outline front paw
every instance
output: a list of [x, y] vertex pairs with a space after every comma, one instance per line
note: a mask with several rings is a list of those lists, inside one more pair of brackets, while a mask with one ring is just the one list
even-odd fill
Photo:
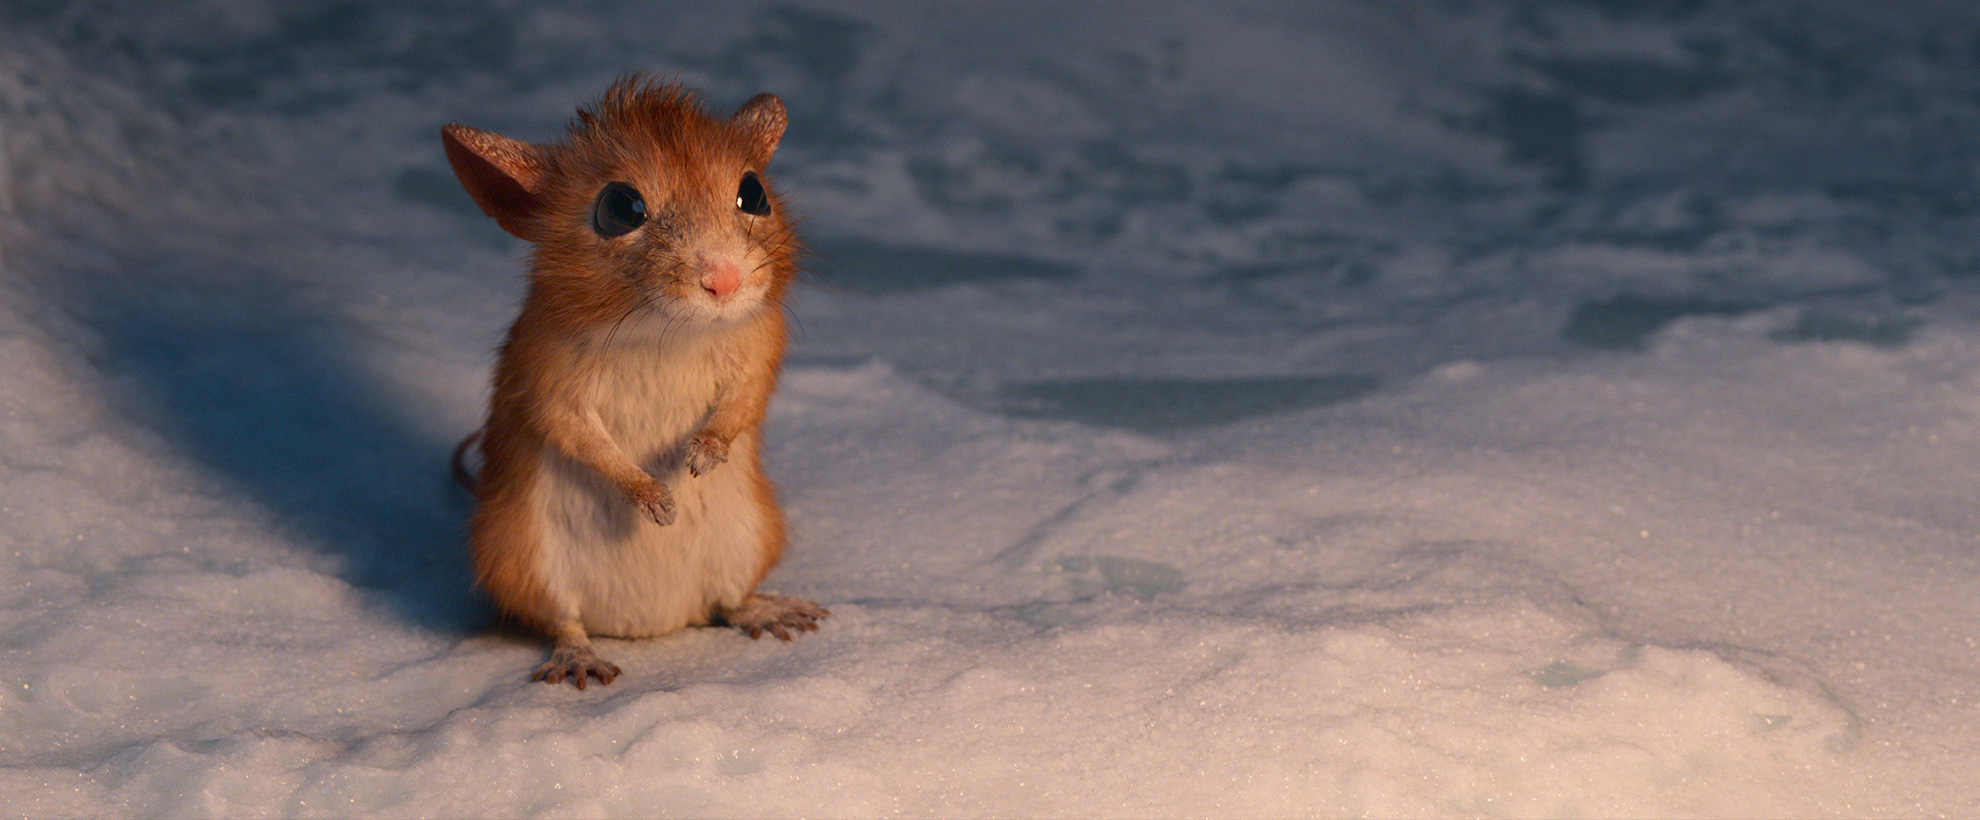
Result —
[[691, 474], [697, 477], [707, 474], [728, 459], [729, 442], [712, 433], [702, 433], [692, 439], [689, 445], [687, 465]]
[[657, 525], [665, 526], [674, 523], [676, 508], [670, 490], [662, 483], [650, 479], [644, 483], [628, 490], [629, 501]]

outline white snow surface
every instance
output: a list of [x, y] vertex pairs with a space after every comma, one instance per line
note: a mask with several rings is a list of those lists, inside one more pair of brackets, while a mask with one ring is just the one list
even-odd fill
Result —
[[[1015, 4], [841, 3], [192, 3], [9, 3], [0, 22], [0, 815], [25, 817], [494, 816], [1129, 817], [1400, 816], [1845, 817], [1980, 815], [1980, 218], [1980, 14], [1961, 2]], [[767, 431], [795, 542], [765, 586], [830, 606], [824, 628], [788, 644], [710, 628], [601, 647], [627, 674], [583, 691], [528, 682], [546, 642], [500, 625], [470, 587], [461, 543], [467, 502], [446, 479], [445, 454], [479, 420], [493, 346], [520, 298], [525, 250], [472, 208], [446, 168], [436, 127], [452, 120], [542, 140], [615, 76], [633, 69], [679, 78], [725, 109], [762, 90], [783, 95], [794, 121], [772, 170], [816, 252], [788, 309], [800, 328]]]

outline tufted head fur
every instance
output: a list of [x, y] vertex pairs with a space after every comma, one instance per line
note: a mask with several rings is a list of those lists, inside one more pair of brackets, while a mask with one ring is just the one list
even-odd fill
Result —
[[[511, 234], [536, 244], [531, 300], [547, 308], [544, 320], [575, 330], [602, 324], [637, 329], [642, 318], [676, 321], [732, 321], [779, 302], [793, 274], [797, 244], [789, 218], [765, 171], [786, 127], [782, 101], [770, 94], [756, 96], [727, 118], [710, 115], [691, 91], [636, 75], [619, 80], [573, 117], [562, 141], [535, 145], [461, 125], [445, 125], [442, 138], [451, 164], [478, 206]], [[636, 190], [644, 221], [621, 235], [602, 235], [594, 220], [603, 190], [615, 182]], [[739, 208], [739, 188], [758, 184], [767, 213]]]

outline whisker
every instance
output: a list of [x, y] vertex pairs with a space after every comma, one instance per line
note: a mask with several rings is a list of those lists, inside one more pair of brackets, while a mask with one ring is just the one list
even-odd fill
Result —
[[616, 341], [616, 337], [627, 321], [634, 315], [653, 303], [655, 296], [649, 293], [644, 295], [618, 317], [608, 331], [605, 341], [609, 345]]
[[806, 329], [803, 324], [801, 319], [788, 301], [787, 301], [780, 306], [782, 311], [796, 328], [796, 335], [801, 339], [806, 336]]

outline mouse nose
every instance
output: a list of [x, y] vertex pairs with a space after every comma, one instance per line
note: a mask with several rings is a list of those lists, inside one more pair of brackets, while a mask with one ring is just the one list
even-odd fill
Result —
[[728, 299], [739, 287], [742, 279], [740, 267], [732, 261], [721, 260], [708, 263], [700, 279], [700, 284], [704, 292], [714, 299], [719, 301]]

